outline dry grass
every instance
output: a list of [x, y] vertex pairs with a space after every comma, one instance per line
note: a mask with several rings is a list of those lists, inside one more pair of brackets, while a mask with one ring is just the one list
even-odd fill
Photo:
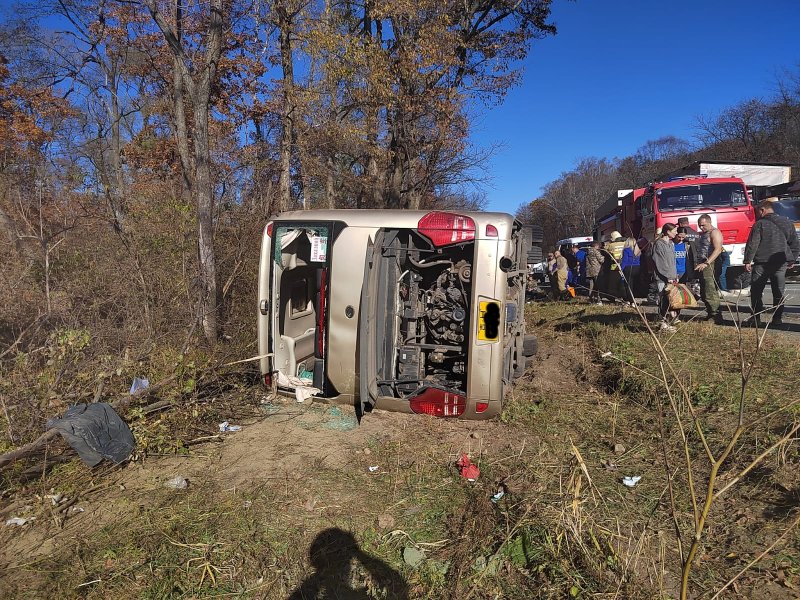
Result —
[[[11, 596], [122, 598], [234, 596], [283, 599], [324, 572], [313, 550], [332, 532], [344, 532], [355, 541], [345, 581], [326, 581], [334, 589], [358, 590], [372, 598], [650, 598], [675, 596], [680, 575], [655, 409], [659, 391], [645, 338], [627, 315], [609, 308], [539, 304], [529, 306], [529, 319], [540, 335], [540, 355], [512, 393], [501, 421], [473, 425], [415, 417], [387, 418], [364, 443], [348, 432], [318, 456], [289, 468], [295, 457], [278, 453], [265, 462], [262, 474], [233, 485], [217, 461], [218, 445], [186, 446], [185, 440], [207, 433], [223, 415], [252, 423], [282, 419], [299, 441], [311, 437], [324, 420], [324, 412], [302, 411], [290, 404], [266, 417], [256, 417], [260, 392], [218, 376], [179, 388], [181, 409], [158, 415], [134, 415], [133, 426], [150, 450], [136, 464], [92, 473], [76, 462], [57, 465], [49, 474], [12, 489], [3, 505], [39, 518], [19, 534], [14, 556], [4, 556], [0, 582]], [[775, 540], [797, 509], [797, 443], [786, 444], [715, 511], [693, 580], [696, 589], [715, 590]], [[669, 345], [710, 423], [709, 439], [724, 431], [736, 414], [727, 388], [736, 374], [726, 367], [726, 331], [692, 323]], [[737, 583], [739, 594], [749, 597], [779, 596], [799, 583], [800, 559], [797, 537], [787, 536]], [[769, 411], [780, 396], [796, 389], [797, 348], [771, 339], [763, 356], [764, 376], [754, 387], [756, 410]], [[163, 489], [160, 479], [178, 454], [199, 470], [186, 492]], [[79, 498], [92, 516], [77, 514], [54, 520], [46, 498], [51, 488]], [[481, 468], [481, 478], [474, 484], [461, 479], [452, 463], [466, 451]], [[778, 422], [742, 442], [761, 449], [781, 432]], [[699, 336], [721, 348], [697, 363], [691, 340]], [[407, 547], [421, 551], [425, 560], [413, 567], [402, 560]], [[677, 486], [676, 503], [687, 519], [691, 510], [688, 495]], [[264, 436], [264, 445], [281, 444], [285, 429]], [[621, 484], [624, 475], [643, 475], [634, 489]], [[497, 503], [490, 500], [500, 489], [506, 493]], [[601, 358], [606, 351], [626, 361]]]

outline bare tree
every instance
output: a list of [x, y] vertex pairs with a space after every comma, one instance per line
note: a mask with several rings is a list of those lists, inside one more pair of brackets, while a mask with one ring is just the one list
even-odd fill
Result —
[[[198, 306], [198, 313], [207, 341], [214, 343], [218, 336], [218, 298], [216, 265], [213, 241], [214, 227], [214, 186], [212, 181], [209, 136], [209, 116], [212, 87], [216, 82], [219, 63], [222, 51], [224, 14], [222, 0], [210, 0], [205, 36], [205, 46], [193, 52], [183, 40], [183, 15], [180, 0], [174, 0], [174, 17], [172, 25], [160, 8], [157, 0], [147, 0], [147, 9], [167, 43], [173, 57], [174, 79], [174, 113], [177, 143], [186, 189], [194, 197], [198, 222], [198, 249], [201, 297]], [[192, 147], [190, 150], [189, 117], [191, 113], [191, 134]]]

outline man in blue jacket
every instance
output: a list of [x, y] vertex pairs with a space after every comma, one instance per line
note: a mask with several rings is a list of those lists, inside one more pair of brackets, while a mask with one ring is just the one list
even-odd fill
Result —
[[774, 313], [771, 323], [772, 327], [781, 326], [785, 299], [785, 276], [787, 268], [795, 262], [800, 254], [800, 243], [793, 223], [785, 217], [774, 213], [773, 204], [778, 198], [772, 197], [761, 202], [756, 209], [759, 218], [752, 228], [745, 248], [744, 261], [745, 269], [752, 274], [751, 283], [751, 305], [753, 313], [752, 324], [760, 326], [760, 316], [764, 309], [762, 295], [768, 281], [772, 287]]

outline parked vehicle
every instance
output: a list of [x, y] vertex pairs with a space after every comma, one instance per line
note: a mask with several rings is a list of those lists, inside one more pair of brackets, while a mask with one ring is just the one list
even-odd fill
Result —
[[556, 249], [558, 250], [563, 254], [567, 249], [571, 249], [572, 246], [576, 244], [581, 248], [589, 247], [594, 239], [592, 236], [576, 236], [559, 240], [556, 244]]
[[290, 394], [299, 377], [308, 376], [321, 397], [355, 405], [360, 416], [374, 408], [483, 420], [499, 414], [507, 387], [525, 371], [526, 358], [536, 351], [536, 339], [525, 331], [524, 306], [528, 256], [534, 239], [541, 239], [541, 228], [527, 228], [504, 213], [378, 210], [315, 210], [283, 213], [265, 225], [259, 272], [258, 342], [264, 381]]
[[723, 237], [723, 245], [728, 255], [730, 265], [727, 271], [728, 289], [740, 289], [749, 287], [749, 275], [743, 268], [744, 250], [750, 230], [755, 220], [755, 212], [744, 182], [738, 178], [712, 178], [685, 176], [649, 185], [640, 199], [637, 214], [641, 221], [640, 235], [652, 241], [658, 228], [667, 222], [677, 223], [680, 217], [688, 217], [691, 225], [697, 229], [697, 220], [701, 214], [708, 214], [714, 226], [720, 230]]
[[[787, 218], [793, 222], [798, 235], [800, 235], [800, 196], [794, 195], [787, 195], [783, 196], [779, 196], [777, 201], [774, 204], [774, 212]], [[800, 275], [800, 264], [796, 263], [789, 270], [787, 274], [794, 276]], [[800, 192], [800, 182], [793, 182], [798, 189]]]
[[655, 231], [667, 222], [676, 223], [680, 217], [688, 217], [692, 227], [697, 228], [697, 218], [704, 213], [709, 214], [713, 223], [723, 233], [723, 243], [730, 261], [727, 273], [728, 286], [736, 290], [749, 287], [749, 276], [743, 268], [744, 247], [755, 219], [753, 202], [765, 197], [771, 188], [789, 181], [791, 177], [791, 165], [770, 163], [696, 161], [677, 170], [659, 177], [656, 181], [642, 188], [618, 191], [596, 210], [597, 234], [601, 239], [604, 232], [615, 229], [627, 237], [654, 239]]
[[539, 283], [543, 283], [547, 280], [548, 272], [548, 265], [547, 261], [543, 261], [534, 264], [528, 265], [529, 272]]
[[791, 180], [791, 165], [786, 163], [733, 162], [725, 161], [696, 161], [674, 171], [662, 175], [658, 179], [665, 181], [675, 177], [704, 177], [709, 179], [722, 178], [737, 178], [742, 180], [750, 191], [757, 191], [755, 197], [751, 197], [751, 201], [756, 202], [766, 196], [761, 192], [766, 188], [786, 183]]
[[774, 212], [787, 218], [794, 223], [795, 228], [800, 234], [800, 196], [788, 196], [784, 197], [779, 197], [774, 203]]

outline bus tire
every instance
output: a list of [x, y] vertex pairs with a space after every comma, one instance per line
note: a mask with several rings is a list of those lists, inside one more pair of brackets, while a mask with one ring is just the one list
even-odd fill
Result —
[[526, 357], [531, 357], [535, 355], [538, 351], [538, 338], [534, 335], [529, 334], [524, 336], [523, 343], [523, 355]]
[[521, 377], [525, 374], [526, 368], [526, 357], [523, 355], [518, 355], [515, 362], [514, 371], [514, 378], [517, 379]]

